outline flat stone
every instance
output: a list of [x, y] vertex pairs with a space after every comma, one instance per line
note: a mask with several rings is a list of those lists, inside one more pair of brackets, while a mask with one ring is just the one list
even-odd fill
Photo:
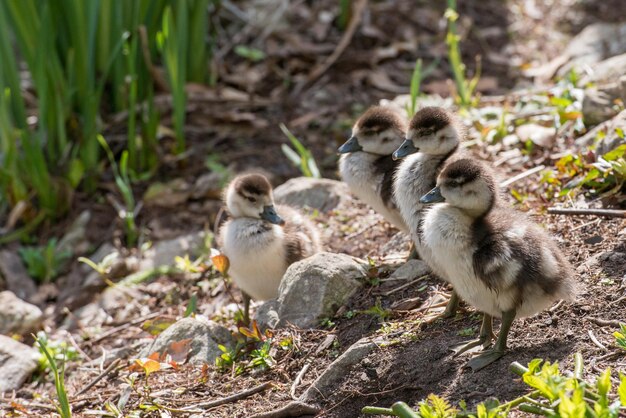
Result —
[[164, 266], [173, 265], [176, 256], [183, 256], [187, 254], [194, 257], [204, 247], [205, 232], [197, 232], [178, 237], [170, 240], [162, 241], [154, 244], [151, 248], [144, 252], [144, 257], [139, 264], [139, 270], [144, 270]]
[[272, 299], [264, 302], [257, 308], [255, 318], [260, 328], [275, 328], [278, 324], [280, 320], [278, 312], [278, 303], [277, 299]]
[[212, 321], [205, 320], [200, 318], [183, 318], [172, 325], [160, 334], [152, 343], [141, 350], [138, 357], [147, 357], [156, 351], [162, 354], [167, 353], [173, 343], [180, 342], [184, 340], [191, 339], [188, 361], [192, 363], [203, 363], [214, 364], [216, 358], [220, 356], [223, 352], [219, 349], [218, 344], [226, 346], [232, 345], [232, 337], [230, 332], [224, 327]]
[[39, 351], [4, 335], [0, 335], [0, 393], [19, 389], [23, 384], [37, 368], [40, 356]]
[[23, 335], [37, 330], [41, 327], [43, 320], [43, 312], [36, 306], [24, 301], [16, 296], [12, 291], [4, 291], [0, 293], [0, 334], [18, 334]]
[[412, 259], [407, 261], [390, 275], [389, 279], [406, 280], [411, 280], [425, 275], [430, 273], [430, 268], [424, 261]]
[[292, 178], [274, 190], [274, 198], [277, 203], [291, 206], [299, 208], [307, 208], [316, 209], [325, 212], [335, 209], [349, 193], [348, 188], [346, 184], [338, 181], [327, 179], [319, 179], [304, 177]]
[[[615, 117], [607, 121], [602, 123], [591, 130], [586, 134], [576, 140], [576, 145], [580, 147], [589, 146], [597, 142], [597, 145], [595, 151], [596, 156], [601, 156], [614, 149], [620, 145], [626, 143], [626, 140], [617, 133], [617, 129], [621, 129], [626, 135], [626, 110], [623, 110]], [[598, 136], [601, 132], [605, 135], [601, 140], [597, 141]]]

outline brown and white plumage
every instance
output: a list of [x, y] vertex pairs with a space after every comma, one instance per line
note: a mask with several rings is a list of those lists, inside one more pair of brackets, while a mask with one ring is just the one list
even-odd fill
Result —
[[421, 198], [423, 204], [439, 202], [426, 212], [421, 233], [421, 244], [429, 249], [426, 262], [433, 265], [454, 288], [461, 298], [484, 313], [489, 322], [481, 333], [482, 343], [491, 341], [491, 317], [503, 318], [503, 326], [494, 350], [471, 361], [469, 365], [476, 369], [483, 367], [501, 356], [506, 346], [506, 335], [513, 319], [533, 315], [547, 308], [558, 299], [572, 300], [576, 292], [573, 269], [549, 234], [521, 213], [505, 206], [498, 197], [497, 184], [492, 173], [486, 166], [472, 159], [461, 159], [448, 164], [438, 178], [436, 187]]
[[396, 148], [402, 143], [407, 127], [407, 123], [405, 119], [390, 107], [374, 106], [368, 109], [356, 122], [352, 129], [351, 138], [338, 149], [341, 154], [339, 168], [342, 179], [350, 188], [353, 193], [379, 213], [388, 221], [400, 230], [408, 231], [393, 197], [393, 179], [399, 162], [394, 160], [391, 155]]
[[219, 239], [223, 253], [229, 258], [230, 264], [229, 273], [239, 288], [247, 295], [257, 300], [265, 300], [277, 297], [279, 284], [288, 266], [319, 251], [320, 247], [318, 233], [313, 223], [290, 206], [274, 205], [271, 185], [265, 177], [259, 174], [248, 174], [236, 177], [229, 185], [225, 194], [226, 206], [232, 218], [221, 227]]

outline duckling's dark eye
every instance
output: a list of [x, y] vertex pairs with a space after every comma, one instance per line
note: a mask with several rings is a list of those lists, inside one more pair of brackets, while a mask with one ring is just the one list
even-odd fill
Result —
[[256, 201], [256, 198], [252, 197], [246, 197], [247, 200], [252, 203], [256, 203], [257, 199]]

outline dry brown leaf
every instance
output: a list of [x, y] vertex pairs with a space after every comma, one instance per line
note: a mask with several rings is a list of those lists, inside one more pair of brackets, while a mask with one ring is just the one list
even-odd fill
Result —
[[211, 256], [211, 260], [214, 266], [222, 275], [226, 275], [228, 272], [230, 265], [230, 263], [228, 257], [223, 254], [219, 254], [212, 257]]

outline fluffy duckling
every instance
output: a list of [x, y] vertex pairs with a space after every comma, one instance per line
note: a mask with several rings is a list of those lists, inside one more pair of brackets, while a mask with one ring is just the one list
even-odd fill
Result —
[[399, 211], [392, 194], [392, 188], [393, 178], [399, 163], [392, 158], [392, 154], [400, 145], [404, 138], [407, 124], [403, 117], [391, 108], [382, 106], [373, 106], [368, 109], [356, 122], [352, 129], [352, 136], [337, 150], [341, 155], [339, 163], [339, 168], [342, 179], [356, 196], [368, 204], [388, 221], [400, 230], [407, 233], [408, 229]]
[[274, 205], [272, 188], [267, 178], [259, 174], [238, 175], [229, 185], [225, 194], [225, 202], [232, 219], [226, 222], [220, 230], [220, 240], [223, 253], [229, 258], [230, 264], [229, 272], [234, 281], [242, 291], [244, 298], [244, 317], [248, 321], [250, 297], [256, 300], [267, 300], [278, 296], [278, 289], [282, 278], [289, 265], [314, 254], [320, 250], [319, 235], [313, 224], [291, 207]]
[[479, 339], [462, 347], [457, 354], [478, 345], [489, 346], [492, 340], [492, 317], [502, 318], [501, 329], [494, 347], [471, 360], [467, 365], [475, 370], [479, 370], [501, 357], [505, 351], [508, 333], [514, 319], [533, 315], [545, 309], [559, 299], [572, 300], [576, 292], [573, 271], [570, 264], [547, 232], [520, 213], [499, 203], [496, 180], [488, 168], [472, 159], [461, 159], [449, 164], [438, 177], [437, 186], [419, 200], [425, 204], [444, 202], [436, 205], [426, 212], [422, 229], [422, 244], [431, 250], [428, 262], [436, 265], [438, 271], [443, 272], [443, 278], [449, 281], [461, 298], [477, 308], [484, 316]]
[[[419, 231], [423, 220], [425, 205], [419, 202], [419, 198], [435, 186], [438, 175], [448, 161], [463, 156], [459, 150], [460, 142], [465, 139], [466, 133], [463, 125], [454, 114], [440, 107], [424, 107], [415, 114], [411, 120], [405, 141], [393, 154], [394, 159], [403, 159], [397, 170], [393, 185], [393, 193], [401, 214], [410, 231], [417, 251], [421, 258], [425, 260], [429, 259], [428, 248], [423, 247], [420, 243]], [[459, 301], [454, 291], [442, 316], [447, 317], [453, 316], [457, 310]], [[443, 273], [431, 264], [431, 268], [440, 277]]]

